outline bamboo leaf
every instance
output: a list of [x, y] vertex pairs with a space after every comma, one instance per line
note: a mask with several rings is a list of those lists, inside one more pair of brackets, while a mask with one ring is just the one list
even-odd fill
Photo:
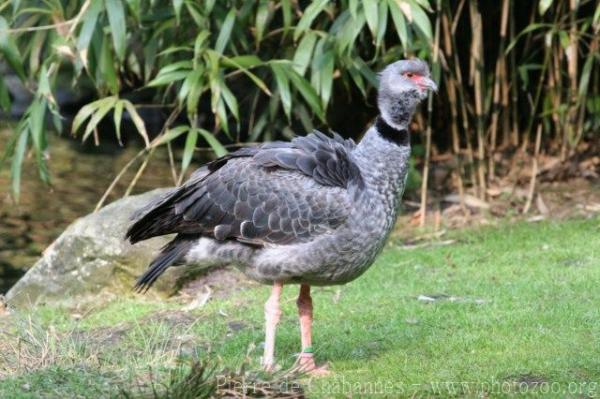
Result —
[[378, 7], [378, 21], [377, 32], [375, 41], [378, 48], [380, 46], [384, 38], [387, 29], [388, 23], [388, 7], [385, 1], [380, 1]]
[[30, 133], [34, 146], [34, 150], [38, 167], [38, 172], [41, 180], [46, 183], [50, 183], [50, 178], [46, 162], [44, 158], [44, 153], [46, 149], [47, 145], [44, 126], [47, 103], [44, 98], [35, 100], [30, 107], [30, 111], [28, 120]]
[[46, 67], [42, 66], [39, 76], [37, 92], [36, 94], [49, 100], [54, 101], [52, 94], [48, 77], [48, 71]]
[[582, 71], [580, 79], [578, 93], [579, 91], [579, 96], [585, 96], [587, 93], [592, 69], [594, 60], [594, 57], [592, 53], [590, 53], [587, 58]]
[[[204, 28], [206, 19], [204, 15], [198, 11], [199, 4], [198, 6], [195, 2], [188, 1], [183, 2], [185, 3], [187, 9], [195, 23], [197, 28]], [[208, 10], [205, 11], [208, 13]]]
[[230, 111], [236, 120], [239, 122], [239, 109], [237, 99], [223, 81], [221, 79], [220, 83], [221, 89], [221, 95]]
[[29, 51], [29, 71], [30, 75], [35, 74], [38, 70], [40, 66], [40, 61], [42, 57], [42, 51], [44, 46], [47, 39], [47, 32], [43, 31], [38, 31], [33, 34], [33, 38], [31, 41], [31, 47]]
[[181, 14], [181, 9], [183, 5], [184, 1], [182, 0], [173, 0], [173, 6], [176, 17], [177, 23], [179, 26]]
[[507, 47], [504, 54], [508, 54], [516, 44], [522, 36], [526, 35], [528, 33], [532, 32], [536, 30], [548, 28], [550, 29], [554, 29], [555, 28], [552, 24], [538, 23], [534, 23], [530, 24], [524, 29], [520, 32]]
[[189, 130], [191, 127], [183, 125], [168, 130], [157, 140], [152, 144], [152, 147], [156, 147], [170, 142], [181, 135]]
[[85, 13], [82, 19], [82, 26], [78, 35], [76, 47], [85, 65], [87, 65], [87, 56], [82, 56], [83, 53], [87, 54], [87, 50], [96, 27], [98, 17], [102, 9], [102, 1], [92, 1], [88, 9]]
[[317, 36], [314, 32], [309, 32], [303, 37], [298, 46], [294, 55], [293, 60], [293, 67], [295, 71], [299, 74], [303, 76], [310, 62], [314, 47], [316, 42]]
[[149, 82], [147, 86], [150, 87], [157, 87], [167, 85], [176, 81], [182, 80], [186, 78], [189, 74], [191, 70], [180, 70], [169, 73], [163, 74], [159, 74], [156, 78]]
[[4, 166], [5, 162], [10, 158], [11, 158], [14, 153], [15, 148], [21, 131], [21, 126], [25, 122], [22, 120], [13, 131], [10, 135], [8, 140], [4, 148], [4, 150], [0, 159], [0, 168]]
[[365, 77], [373, 87], [378, 87], [378, 82], [376, 74], [373, 71], [365, 62], [362, 58], [356, 56], [353, 60], [354, 67], [361, 73], [363, 77]]
[[115, 51], [119, 60], [123, 61], [125, 57], [126, 43], [126, 29], [125, 12], [122, 0], [105, 0], [106, 8]]
[[230, 133], [228, 121], [228, 116], [226, 110], [224, 101], [221, 95], [218, 99], [216, 106], [216, 112], [217, 119], [219, 122], [222, 128], [229, 137], [230, 137]]
[[281, 0], [281, 4], [283, 19], [284, 32], [283, 34], [284, 38], [287, 34], [291, 26], [292, 21], [292, 17], [291, 0]]
[[98, 107], [96, 111], [91, 118], [87, 125], [83, 136], [81, 141], [85, 141], [91, 134], [100, 122], [108, 113], [114, 106], [117, 100], [117, 97], [108, 97], [103, 100], [108, 100], [101, 103]]
[[264, 64], [264, 60], [263, 62], [258, 56], [254, 55], [241, 55], [239, 56], [231, 57], [227, 58], [223, 57], [221, 60], [221, 65], [228, 67], [237, 67], [241, 66], [246, 69], [256, 67]]
[[347, 71], [352, 79], [354, 83], [358, 88], [363, 96], [366, 96], [366, 89], [363, 78], [362, 77], [359, 71], [353, 66], [348, 66]]
[[22, 81], [26, 80], [26, 76], [19, 51], [14, 41], [14, 37], [8, 32], [9, 27], [7, 21], [0, 15], [0, 52], [4, 57], [8, 63], [17, 74]]
[[189, 60], [184, 60], [177, 62], [171, 63], [165, 66], [159, 71], [159, 75], [165, 73], [167, 73], [175, 71], [182, 69], [191, 70], [192, 68], [192, 62]]
[[540, 15], [544, 15], [548, 9], [549, 9], [553, 2], [553, 0], [540, 0], [538, 5], [539, 13]]
[[194, 46], [194, 65], [196, 65], [196, 63], [199, 59], [204, 48], [208, 41], [209, 35], [210, 37], [210, 32], [207, 30], [202, 30], [196, 37], [195, 43]]
[[11, 182], [12, 192], [16, 202], [18, 202], [20, 198], [20, 192], [22, 168], [25, 154], [26, 152], [29, 133], [27, 128], [23, 126], [23, 129], [19, 129], [20, 131], [18, 139], [12, 156], [11, 169]]
[[190, 164], [195, 150], [198, 137], [198, 129], [190, 129], [187, 134], [183, 155], [182, 159], [181, 174], [185, 173]]
[[234, 59], [215, 52], [211, 50], [207, 50], [207, 54], [211, 57], [216, 58], [220, 58], [222, 63], [226, 62], [234, 66], [249, 77], [256, 85], [268, 95], [269, 95], [270, 97], [271, 93], [265, 83], [257, 76], [251, 72], [246, 68], [234, 61]]
[[296, 41], [300, 36], [303, 33], [310, 28], [311, 25], [314, 20], [324, 9], [327, 6], [328, 2], [327, 0], [316, 0], [311, 3], [304, 11], [304, 13], [297, 25], [294, 34], [294, 40]]
[[113, 118], [115, 129], [116, 135], [119, 143], [122, 145], [121, 134], [121, 129], [122, 115], [124, 107], [124, 105], [123, 101], [119, 100], [120, 101], [117, 101], [114, 107]]
[[408, 34], [407, 27], [404, 15], [398, 6], [395, 0], [388, 0], [389, 9], [395, 28], [397, 34], [403, 47], [406, 48], [408, 47]]
[[263, 37], [267, 22], [269, 14], [269, 0], [259, 0], [255, 20], [255, 30], [256, 40], [257, 46], [261, 42]]
[[97, 100], [82, 107], [76, 115], [73, 121], [71, 130], [74, 135], [85, 120], [86, 120], [95, 112], [101, 107], [107, 103], [114, 101], [114, 97], [107, 97], [102, 99]]
[[433, 12], [431, 5], [432, 0], [415, 0], [417, 4], [418, 4], [424, 9], [429, 12]]
[[236, 15], [236, 11], [233, 7], [228, 13], [224, 21], [219, 34], [216, 41], [215, 47], [215, 51], [222, 54], [226, 46], [229, 41], [235, 20]]
[[200, 128], [198, 131], [214, 151], [217, 157], [221, 157], [227, 154], [228, 152], [224, 146], [215, 138], [215, 136], [208, 131]]
[[102, 45], [101, 56], [99, 68], [98, 72], [101, 73], [102, 77], [105, 81], [112, 95], [118, 94], [119, 90], [119, 84], [115, 67], [114, 62], [113, 56], [109, 48], [109, 42], [105, 36]]
[[4, 81], [3, 77], [0, 74], [0, 106], [5, 112], [9, 112], [11, 107], [11, 101], [9, 93]]
[[192, 69], [192, 62], [188, 60], [177, 62], [167, 65], [160, 70], [155, 78], [147, 84], [150, 87], [156, 87], [169, 84], [175, 81], [184, 79], [188, 76]]
[[302, 96], [311, 108], [311, 109], [321, 120], [325, 121], [325, 116], [318, 96], [315, 90], [305, 79], [292, 69], [284, 69], [289, 79], [293, 84], [295, 88], [299, 91]]
[[558, 33], [560, 43], [562, 48], [565, 50], [569, 47], [570, 43], [570, 41], [569, 34], [564, 30], [560, 30]]
[[143, 120], [140, 116], [135, 107], [130, 101], [126, 100], [122, 100], [124, 104], [125, 108], [131, 116], [133, 122], [137, 129], [139, 134], [141, 135], [144, 140], [147, 149], [150, 145], [149, 140], [145, 125]]
[[194, 77], [192, 73], [189, 73], [185, 79], [177, 95], [177, 98], [180, 105], [183, 104], [187, 97], [189, 93], [191, 87], [191, 83]]
[[271, 68], [274, 74], [275, 78], [278, 88], [279, 93], [285, 113], [289, 121], [291, 117], [291, 110], [292, 100], [288, 77], [285, 73], [284, 67], [276, 63], [271, 63]]
[[44, 126], [45, 117], [46, 111], [46, 101], [42, 99], [36, 99], [31, 105], [29, 109], [29, 113], [28, 118], [29, 128], [32, 140], [36, 149], [41, 152], [45, 149]]
[[367, 23], [372, 34], [374, 38], [377, 32], [378, 22], [378, 5], [376, 0], [363, 0], [363, 7]]
[[198, 105], [200, 97], [204, 91], [204, 81], [203, 77], [204, 69], [199, 67], [189, 74], [189, 79], [185, 80], [188, 84], [189, 89], [189, 93], [187, 95], [187, 112], [193, 120], [197, 114], [198, 110]]
[[337, 19], [341, 22], [343, 22], [341, 29], [336, 35], [336, 46], [339, 48], [338, 53], [350, 52], [351, 53], [355, 46], [356, 41], [362, 31], [365, 24], [366, 23], [364, 13], [359, 13], [355, 19], [351, 18], [348, 12], [345, 12]]
[[358, 14], [358, 4], [359, 6], [358, 0], [349, 0], [349, 10], [351, 15], [353, 19], [356, 19]]
[[192, 48], [188, 46], [171, 46], [164, 50], [159, 53], [158, 55], [162, 57], [163, 56], [181, 52], [193, 52], [193, 48]]
[[431, 23], [428, 16], [423, 10], [420, 5], [419, 5], [413, 0], [406, 0], [410, 3], [413, 20], [414, 23], [421, 32], [428, 40], [432, 40], [432, 30]]
[[323, 55], [321, 71], [320, 92], [322, 103], [323, 108], [327, 108], [326, 107], [330, 100], [333, 83], [334, 60], [334, 56], [333, 52], [329, 51]]

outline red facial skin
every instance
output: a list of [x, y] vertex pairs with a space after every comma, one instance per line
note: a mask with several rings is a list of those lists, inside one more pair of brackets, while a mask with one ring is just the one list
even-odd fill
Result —
[[404, 76], [410, 79], [414, 82], [415, 82], [417, 86], [422, 90], [420, 91], [426, 91], [428, 87], [426, 82], [424, 82], [425, 78], [423, 76], [413, 73], [405, 73]]

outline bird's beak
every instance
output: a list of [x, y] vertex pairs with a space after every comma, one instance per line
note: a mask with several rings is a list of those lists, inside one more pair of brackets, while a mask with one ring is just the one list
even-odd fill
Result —
[[430, 78], [428, 77], [422, 77], [418, 82], [419, 86], [424, 90], [429, 90], [435, 92], [437, 92], [438, 88], [437, 84]]

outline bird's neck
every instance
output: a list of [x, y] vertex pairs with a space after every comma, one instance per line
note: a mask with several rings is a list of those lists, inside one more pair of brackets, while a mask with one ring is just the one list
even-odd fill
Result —
[[417, 90], [411, 90], [406, 90], [400, 95], [390, 93], [389, 91], [381, 90], [378, 95], [378, 108], [380, 112], [378, 119], [385, 122], [389, 127], [399, 131], [407, 130], [415, 111], [416, 107], [420, 103], [422, 94]]
[[409, 135], [407, 124], [398, 126], [388, 123], [382, 116], [378, 116], [375, 121], [374, 125], [376, 130], [380, 136], [388, 141], [392, 144], [399, 146], [410, 146], [410, 133]]
[[380, 114], [364, 135], [355, 149], [354, 154], [361, 162], [368, 162], [372, 161], [376, 162], [383, 161], [404, 161], [407, 153], [410, 153], [410, 135], [407, 127], [403, 126], [395, 126], [389, 123]]
[[408, 129], [396, 129], [379, 116], [365, 134], [353, 153], [356, 160], [361, 170], [361, 174], [367, 187], [382, 193], [394, 195], [399, 197], [403, 190], [408, 169], [408, 163], [410, 155], [410, 142]]

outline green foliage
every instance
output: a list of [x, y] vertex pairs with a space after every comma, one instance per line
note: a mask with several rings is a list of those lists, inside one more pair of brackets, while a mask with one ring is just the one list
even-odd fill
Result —
[[[452, 148], [457, 158], [464, 157], [457, 170], [480, 195], [485, 197], [485, 179], [494, 180], [497, 148], [524, 148], [536, 141], [531, 135], [541, 125], [548, 151], [559, 152], [562, 160], [575, 153], [582, 139], [597, 134], [600, 119], [595, 111], [600, 93], [600, 6], [592, 1], [543, 0], [535, 3], [507, 0], [491, 3], [420, 0], [382, 0], [300, 1], [296, 0], [214, 1], [174, 0], [170, 2], [149, 0], [25, 0], [0, 3], [0, 56], [36, 97], [13, 135], [2, 159], [11, 164], [15, 197], [18, 192], [23, 159], [34, 153], [43, 179], [49, 180], [44, 154], [47, 133], [42, 124], [50, 114], [59, 131], [62, 123], [53, 96], [59, 86], [93, 89], [93, 99], [78, 112], [71, 130], [85, 139], [101, 140], [100, 121], [111, 117], [120, 142], [123, 119], [130, 119], [145, 143], [145, 155], [150, 156], [157, 147], [168, 146], [173, 138], [186, 135], [179, 180], [188, 166], [196, 147], [208, 145], [217, 154], [225, 153], [225, 141], [236, 144], [290, 137], [292, 130], [312, 130], [314, 121], [324, 125], [336, 117], [335, 102], [345, 98], [364, 104], [377, 83], [375, 71], [397, 59], [415, 56], [428, 59], [441, 88], [428, 119], [439, 136], [452, 135]], [[150, 133], [139, 113], [138, 93], [149, 94], [143, 99], [170, 114], [157, 137]], [[4, 79], [0, 76], [0, 107], [10, 109], [10, 100]], [[523, 23], [520, 14], [533, 16]]]
[[[387, 24], [388, 13], [404, 27], [405, 47], [410, 37], [412, 46], [427, 48], [432, 31], [425, 12], [428, 3], [409, 1], [411, 11], [401, 11], [393, 1], [383, 2], [350, 0], [337, 3], [319, 0], [304, 6], [295, 1], [252, 1], [200, 2], [188, 0], [176, 0], [172, 2], [107, 0], [102, 1], [78, 0], [41, 2], [24, 0], [10, 6], [4, 5], [0, 19], [0, 52], [29, 88], [43, 77], [51, 83], [47, 97], [57, 86], [57, 73], [73, 87], [92, 86], [98, 99], [81, 108], [72, 125], [73, 135], [82, 130], [82, 141], [93, 135], [99, 140], [98, 124], [112, 113], [117, 136], [120, 141], [123, 114], [129, 114], [148, 149], [166, 144], [179, 135], [187, 135], [181, 167], [183, 173], [189, 164], [199, 137], [219, 155], [226, 151], [214, 136], [221, 130], [234, 141], [242, 139], [257, 140], [279, 136], [289, 123], [302, 119], [304, 125], [316, 116], [324, 124], [331, 99], [334, 79], [343, 82], [342, 86], [356, 85], [365, 96], [369, 87], [376, 84], [373, 68], [378, 69], [384, 60], [365, 61], [381, 52], [386, 32], [394, 27]], [[128, 99], [132, 91], [142, 88], [153, 89], [153, 102], [186, 114], [188, 126], [180, 129], [165, 125], [161, 136], [151, 141], [134, 104]], [[33, 120], [49, 106], [44, 96], [36, 96], [32, 110], [25, 115], [6, 156], [13, 159], [14, 188], [18, 190], [20, 170], [27, 143], [25, 139]], [[198, 116], [203, 113], [215, 114], [210, 126], [200, 126]], [[398, 46], [386, 49], [389, 57], [398, 58], [407, 49]], [[46, 130], [42, 129], [32, 136], [44, 138]], [[205, 108], [203, 99], [209, 100], [210, 108]], [[2, 103], [7, 107], [5, 94]]]
[[[493, 228], [480, 228], [458, 232], [413, 251], [401, 246], [395, 235], [371, 269], [355, 281], [344, 286], [313, 289], [315, 312], [313, 330], [315, 354], [319, 363], [327, 361], [333, 373], [325, 378], [300, 381], [309, 398], [354, 397], [523, 397], [596, 397], [599, 377], [597, 336], [600, 331], [600, 292], [596, 289], [600, 273], [600, 249], [599, 218], [558, 222], [521, 223]], [[203, 307], [189, 311], [181, 310], [191, 298], [171, 298], [105, 295], [74, 299], [62, 304], [39, 304], [33, 309], [16, 310], [13, 315], [0, 318], [0, 397], [117, 397], [120, 392], [130, 393], [124, 397], [177, 397], [209, 391], [210, 374], [218, 376], [217, 394], [232, 396], [244, 376], [248, 388], [268, 386], [252, 375], [260, 368], [261, 343], [264, 339], [264, 303], [268, 296], [268, 287], [251, 284], [241, 289], [228, 286], [229, 277], [214, 286], [214, 295]], [[296, 306], [297, 286], [285, 286], [281, 303], [283, 315], [277, 331], [277, 361], [284, 371], [293, 366], [300, 344]], [[199, 365], [185, 368], [192, 359], [219, 366], [213, 373]], [[230, 378], [222, 369], [237, 370], [246, 368]]]

